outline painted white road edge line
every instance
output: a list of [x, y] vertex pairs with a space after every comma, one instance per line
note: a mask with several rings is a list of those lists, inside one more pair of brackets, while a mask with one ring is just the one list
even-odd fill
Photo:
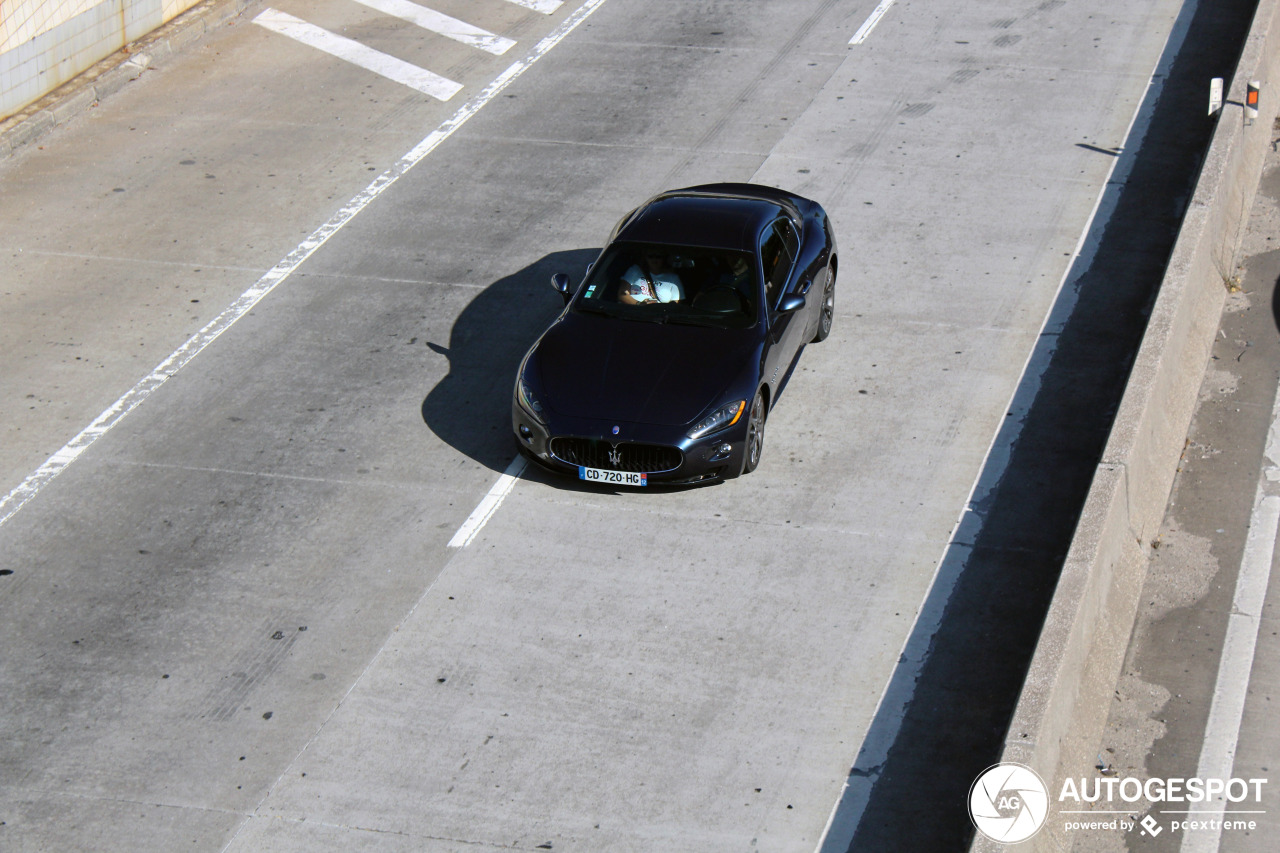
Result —
[[[1233, 605], [1221, 651], [1219, 666], [1196, 772], [1198, 778], [1228, 779], [1232, 777], [1240, 729], [1247, 699], [1248, 689], [1280, 524], [1280, 496], [1266, 494], [1267, 486], [1280, 478], [1280, 394], [1278, 389], [1272, 412], [1272, 421], [1265, 455], [1270, 463], [1260, 474], [1233, 600]], [[1215, 853], [1219, 848], [1226, 802], [1220, 793], [1196, 817], [1210, 822], [1210, 829], [1184, 834], [1180, 853]]]
[[470, 544], [479, 532], [494, 514], [510, 492], [526, 465], [526, 459], [518, 454], [447, 544], [451, 548], [463, 548]]
[[448, 101], [462, 88], [461, 84], [332, 32], [277, 10], [268, 8], [253, 19], [253, 23], [343, 60], [442, 101]]
[[849, 42], [850, 45], [860, 45], [865, 41], [896, 0], [882, 0]]
[[517, 43], [513, 40], [494, 34], [408, 0], [357, 0], [357, 2], [390, 16], [395, 17], [437, 34], [496, 55], [502, 55]]
[[162, 383], [174, 375], [288, 277], [317, 250], [375, 199], [461, 127], [474, 115], [569, 34], [607, 0], [588, 0], [540, 42], [529, 55], [511, 66], [347, 204], [208, 324], [162, 362], [0, 501], [0, 527], [5, 523], [86, 450], [154, 392]]

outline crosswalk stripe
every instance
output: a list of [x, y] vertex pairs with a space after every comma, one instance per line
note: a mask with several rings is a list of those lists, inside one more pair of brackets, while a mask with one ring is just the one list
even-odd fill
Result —
[[507, 1], [523, 7], [546, 14], [550, 14], [554, 12], [563, 4], [561, 0], [509, 0]]
[[460, 84], [399, 59], [313, 25], [280, 11], [268, 8], [253, 19], [254, 23], [335, 56], [442, 101], [446, 101], [464, 87]]
[[407, 0], [356, 0], [364, 5], [391, 16], [396, 17], [423, 28], [459, 42], [478, 48], [495, 55], [501, 55], [514, 46], [516, 42], [489, 32]]

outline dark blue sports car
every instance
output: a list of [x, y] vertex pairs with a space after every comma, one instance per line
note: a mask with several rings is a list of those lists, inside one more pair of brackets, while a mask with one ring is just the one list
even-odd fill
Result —
[[566, 297], [566, 309], [532, 346], [519, 367], [512, 408], [513, 427], [520, 450], [540, 465], [593, 482], [629, 486], [690, 483], [734, 477], [754, 470], [760, 461], [767, 418], [785, 376], [807, 342], [824, 340], [832, 326], [837, 265], [836, 242], [825, 211], [817, 203], [777, 189], [749, 184], [714, 184], [659, 194], [623, 218], [575, 291], [567, 275], [552, 276], [553, 286]]

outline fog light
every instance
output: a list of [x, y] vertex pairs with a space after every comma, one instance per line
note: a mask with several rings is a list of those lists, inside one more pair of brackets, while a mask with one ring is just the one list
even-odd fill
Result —
[[732, 445], [726, 442], [715, 447], [710, 458], [710, 461], [718, 461], [727, 457], [732, 451]]
[[520, 423], [519, 428], [519, 433], [524, 442], [531, 443], [532, 437], [532, 433], [528, 426]]

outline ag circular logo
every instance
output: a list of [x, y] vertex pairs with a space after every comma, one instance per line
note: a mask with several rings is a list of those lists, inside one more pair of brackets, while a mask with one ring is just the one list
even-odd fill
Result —
[[988, 768], [973, 782], [969, 797], [969, 809], [972, 822], [980, 833], [993, 841], [1006, 844], [1022, 842], [1034, 836], [1043, 826], [1048, 816], [1049, 798], [1046, 786], [1037, 773], [1028, 767], [1013, 763], [1000, 763]]

